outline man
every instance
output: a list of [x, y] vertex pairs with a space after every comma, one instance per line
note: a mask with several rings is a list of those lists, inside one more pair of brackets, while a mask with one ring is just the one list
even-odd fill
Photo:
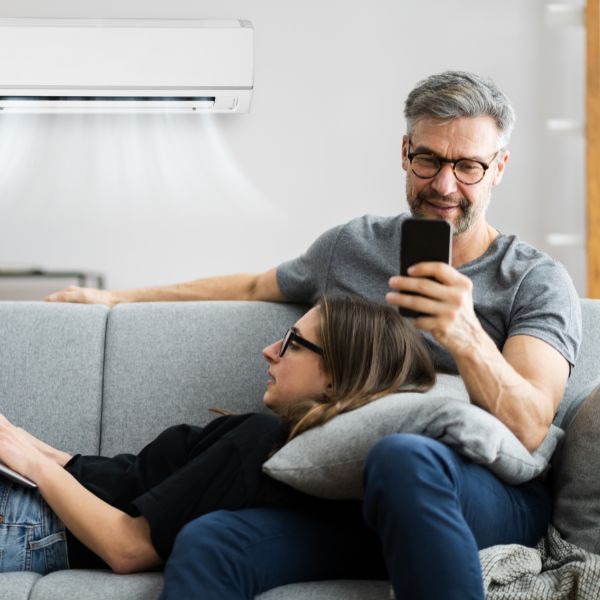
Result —
[[[569, 277], [560, 265], [515, 237], [501, 234], [485, 221], [492, 188], [501, 182], [509, 157], [507, 146], [515, 117], [509, 101], [491, 82], [464, 72], [446, 72], [421, 81], [409, 95], [405, 107], [407, 130], [402, 147], [403, 168], [407, 171], [406, 196], [413, 216], [449, 220], [454, 227], [452, 266], [434, 262], [415, 265], [406, 277], [398, 277], [400, 224], [408, 215], [389, 218], [363, 217], [324, 233], [302, 256], [261, 274], [206, 279], [179, 285], [120, 292], [70, 288], [47, 299], [114, 304], [127, 301], [233, 299], [310, 302], [325, 291], [350, 291], [426, 314], [414, 322], [425, 334], [438, 368], [461, 374], [472, 401], [504, 422], [531, 452], [538, 447], [548, 432], [578, 350], [581, 333], [579, 301]], [[383, 438], [372, 449], [365, 465], [363, 519], [353, 503], [309, 515], [287, 510], [252, 509], [233, 513], [217, 512], [191, 523], [181, 532], [166, 570], [165, 598], [248, 598], [276, 586], [297, 581], [390, 576], [397, 599], [484, 599], [477, 549], [501, 543], [534, 544], [544, 531], [551, 513], [551, 499], [543, 481], [537, 480], [518, 487], [503, 484], [484, 467], [470, 463], [442, 444], [422, 436], [399, 434]]]

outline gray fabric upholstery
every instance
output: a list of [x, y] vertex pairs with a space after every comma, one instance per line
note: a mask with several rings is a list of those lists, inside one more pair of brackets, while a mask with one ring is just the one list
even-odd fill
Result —
[[98, 453], [102, 391], [105, 328], [108, 309], [102, 306], [90, 306], [36, 303], [0, 302], [0, 410], [6, 417], [56, 446], [70, 452]]
[[[212, 418], [206, 408], [215, 405], [242, 412], [259, 407], [267, 370], [260, 353], [263, 347], [278, 337], [304, 310], [297, 306], [262, 303], [168, 303], [119, 306], [109, 311], [105, 307], [34, 303], [0, 302], [0, 412], [57, 446], [70, 451], [111, 453], [137, 450], [165, 427], [176, 422], [205, 422]], [[157, 598], [163, 577], [158, 573], [123, 576], [106, 572], [64, 571], [41, 577], [32, 573], [0, 573], [0, 600], [87, 600], [97, 598], [117, 600]], [[386, 582], [349, 581], [292, 584], [262, 594], [259, 600], [387, 600], [390, 590]], [[565, 395], [570, 406], [576, 406], [600, 381], [600, 370], [595, 367], [600, 344], [600, 302], [584, 301], [584, 345]]]
[[599, 365], [600, 347], [600, 301], [588, 299], [581, 299], [582, 313], [583, 334], [582, 343], [576, 363], [570, 376], [566, 391], [553, 424], [566, 429], [583, 401], [596, 386], [600, 385], [600, 369]]
[[13, 573], [0, 574], [0, 600], [29, 600], [33, 588], [35, 584], [41, 577], [39, 574], [30, 572], [17, 572]]
[[565, 540], [596, 554], [600, 554], [600, 479], [598, 471], [600, 464], [600, 386], [594, 389], [583, 403], [568, 428], [562, 445], [553, 460], [552, 480], [555, 499], [553, 518], [553, 523]]
[[[148, 573], [117, 576], [107, 571], [78, 570], [60, 571], [44, 576], [36, 585], [29, 600], [57, 600], [61, 599], [102, 600], [114, 599], [141, 600], [157, 600], [162, 589], [162, 573]], [[0, 591], [0, 598], [3, 597]]]
[[329, 581], [301, 583], [283, 586], [259, 595], [255, 600], [329, 600], [337, 598], [341, 600], [390, 600], [390, 582], [382, 581], [341, 580], [339, 581]]
[[243, 412], [262, 410], [261, 402], [267, 378], [267, 366], [261, 354], [263, 348], [281, 336], [304, 310], [291, 305], [235, 302], [208, 302], [204, 303], [156, 303], [118, 306], [111, 310], [108, 324], [101, 454], [109, 454], [127, 451], [136, 452], [168, 426], [182, 422], [205, 423], [215, 417], [207, 409], [211, 407], [224, 407], [229, 410]]

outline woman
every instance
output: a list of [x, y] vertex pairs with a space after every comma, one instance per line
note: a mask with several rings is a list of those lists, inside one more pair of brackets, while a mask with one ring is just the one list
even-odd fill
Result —
[[394, 391], [426, 391], [436, 379], [425, 343], [419, 335], [394, 309], [353, 297], [324, 297], [289, 329], [284, 338], [262, 350], [269, 367], [269, 379], [263, 402], [274, 414], [227, 415], [216, 419], [203, 428], [184, 425], [168, 428], [137, 455], [123, 454], [111, 458], [75, 455], [56, 450], [0, 417], [0, 461], [37, 483], [38, 490], [26, 489], [0, 476], [0, 570], [30, 570], [45, 573], [64, 568], [110, 567], [114, 572], [127, 573], [159, 567], [167, 559], [178, 531], [190, 520], [219, 508], [232, 510], [253, 506], [303, 506], [326, 502], [305, 495], [263, 474], [261, 466], [273, 451], [302, 432]]

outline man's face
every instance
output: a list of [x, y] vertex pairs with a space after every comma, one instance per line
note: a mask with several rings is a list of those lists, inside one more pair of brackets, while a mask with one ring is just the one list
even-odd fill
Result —
[[[403, 138], [403, 167], [407, 172], [406, 194], [409, 207], [413, 216], [423, 218], [446, 219], [452, 223], [455, 235], [461, 234], [475, 226], [482, 226], [485, 222], [485, 214], [491, 195], [491, 188], [500, 183], [509, 152], [502, 152], [491, 162], [498, 149], [498, 130], [493, 118], [486, 116], [471, 118], [460, 118], [449, 121], [442, 121], [434, 119], [422, 119], [417, 122], [410, 137], [410, 150], [408, 146], [408, 135]], [[407, 157], [408, 152], [431, 154], [447, 160], [472, 159], [490, 165], [483, 178], [479, 183], [468, 185], [457, 180], [453, 172], [451, 164], [445, 163], [438, 174], [432, 178], [424, 179], [418, 177], [412, 172], [410, 162]]]

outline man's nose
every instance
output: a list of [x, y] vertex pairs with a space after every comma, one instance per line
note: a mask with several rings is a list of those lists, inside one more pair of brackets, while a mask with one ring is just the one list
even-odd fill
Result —
[[434, 178], [431, 185], [434, 190], [441, 196], [447, 196], [457, 191], [457, 181], [453, 171], [453, 167], [451, 163], [444, 163], [440, 171]]

